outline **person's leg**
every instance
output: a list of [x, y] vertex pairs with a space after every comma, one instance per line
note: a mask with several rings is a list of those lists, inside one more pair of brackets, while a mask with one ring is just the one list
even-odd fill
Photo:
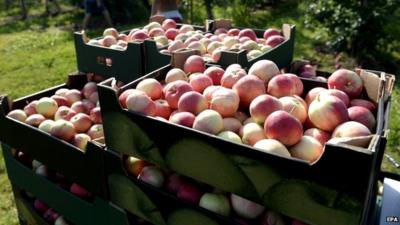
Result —
[[55, 5], [57, 10], [55, 14], [57, 14], [61, 12], [61, 8], [58, 2], [58, 0], [53, 0], [53, 1]]
[[49, 2], [49, 0], [45, 0], [44, 5], [45, 3], [45, 15], [50, 15]]
[[82, 29], [85, 30], [87, 29], [88, 24], [91, 17], [91, 14], [86, 12], [85, 15], [83, 22]]
[[104, 12], [102, 12], [105, 19], [109, 26], [109, 27], [113, 27], [112, 20], [110, 15], [107, 9], [105, 7], [103, 11]]

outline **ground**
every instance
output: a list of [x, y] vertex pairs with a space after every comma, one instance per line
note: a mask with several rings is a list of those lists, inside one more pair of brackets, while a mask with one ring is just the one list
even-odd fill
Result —
[[[75, 8], [63, 6], [64, 13], [53, 18], [38, 18], [44, 10], [36, 6], [30, 12], [30, 18], [25, 22], [19, 21], [14, 18], [18, 13], [17, 7], [11, 11], [5, 12], [1, 1], [0, 6], [0, 94], [6, 94], [13, 99], [27, 95], [64, 82], [67, 74], [76, 70], [76, 64], [72, 32], [75, 23], [79, 25], [81, 13], [77, 13]], [[253, 16], [260, 18], [260, 22], [254, 26], [263, 27], [285, 23], [293, 23], [297, 25], [295, 56], [297, 58], [314, 59], [321, 63], [321, 70], [333, 71], [334, 65], [334, 55], [321, 51], [317, 51], [312, 37], [316, 34], [306, 30], [302, 22], [302, 11], [304, 6], [295, 4], [283, 6], [277, 9], [255, 12]], [[0, 150], [0, 224], [10, 225], [17, 224], [17, 218], [11, 190], [6, 174], [4, 162]], [[391, 117], [389, 142], [386, 151], [400, 162], [400, 149], [398, 143], [400, 136], [400, 114], [392, 113]], [[400, 110], [399, 101], [400, 88], [396, 87], [392, 99], [392, 112]], [[383, 168], [400, 173], [400, 169], [396, 169], [385, 158]], [[354, 66], [354, 60], [345, 56], [342, 60], [344, 66]], [[224, 12], [216, 8], [216, 16]], [[123, 28], [134, 27], [139, 25], [125, 25]]]

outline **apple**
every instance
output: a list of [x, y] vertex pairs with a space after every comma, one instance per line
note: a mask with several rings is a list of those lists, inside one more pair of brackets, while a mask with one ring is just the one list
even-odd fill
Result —
[[276, 47], [277, 46], [286, 40], [285, 39], [283, 36], [279, 35], [273, 35], [267, 38], [269, 39], [266, 40], [266, 44], [272, 47]]
[[190, 81], [189, 82], [192, 87], [194, 91], [201, 93], [203, 93], [204, 89], [205, 89], [210, 86], [214, 84], [213, 83], [212, 79], [208, 76], [204, 74], [200, 74], [193, 77], [190, 77]]
[[332, 138], [335, 138], [350, 137], [348, 138], [355, 137], [367, 136], [371, 135], [371, 131], [364, 125], [358, 122], [354, 121], [347, 121], [349, 122], [345, 122], [336, 127], [332, 134]]
[[156, 106], [154, 102], [150, 97], [145, 94], [137, 93], [131, 93], [126, 99], [126, 103], [128, 111], [136, 112], [141, 114], [150, 116], [154, 116], [156, 112]]
[[147, 39], [149, 39], [149, 37], [148, 33], [147, 33], [142, 30], [138, 30], [130, 34], [129, 35], [129, 39], [132, 41], [143, 41]]
[[82, 101], [78, 101], [74, 102], [71, 106], [71, 109], [77, 113], [84, 113], [86, 114], [90, 112], [88, 111], [87, 110], [87, 109], [83, 103]]
[[25, 122], [26, 118], [27, 120], [27, 115], [23, 110], [17, 109], [15, 110], [13, 110], [6, 115], [11, 118], [12, 118], [21, 122]]
[[373, 114], [376, 110], [376, 106], [375, 103], [372, 102], [367, 100], [361, 99], [354, 99], [350, 101], [350, 106], [359, 106], [364, 107], [371, 111]]
[[205, 63], [202, 57], [197, 55], [193, 55], [189, 57], [188, 57], [185, 62], [184, 65], [184, 69], [183, 69], [185, 73], [194, 73], [198, 72], [202, 73], [205, 71], [205, 67], [204, 63]]
[[320, 98], [324, 98], [327, 95], [334, 96], [342, 100], [346, 107], [348, 107], [350, 103], [350, 100], [346, 93], [342, 91], [335, 89], [328, 89], [330, 90], [325, 90], [319, 93], [320, 97]]
[[55, 122], [55, 121], [48, 119], [46, 120], [39, 124], [41, 125], [38, 126], [38, 130], [39, 129], [47, 133], [50, 133], [53, 126]]
[[53, 125], [50, 131], [50, 134], [66, 141], [70, 141], [74, 136], [76, 132], [73, 123], [70, 122], [65, 120], [57, 120]]
[[137, 178], [144, 168], [151, 165], [151, 164], [143, 160], [136, 158], [132, 156], [130, 156], [126, 158], [125, 162], [125, 166], [126, 170], [136, 178]]
[[165, 184], [167, 191], [175, 195], [178, 193], [179, 189], [186, 181], [183, 176], [180, 175], [176, 173], [171, 173], [167, 178]]
[[200, 200], [199, 205], [201, 207], [216, 213], [227, 217], [230, 215], [230, 211], [231, 211], [229, 200], [225, 195], [219, 194], [210, 193], [207, 193], [203, 194]]
[[74, 125], [75, 129], [75, 131], [79, 133], [83, 133], [87, 131], [92, 125], [92, 121], [89, 116], [89, 115], [82, 113], [78, 113], [70, 119], [70, 122]]
[[309, 106], [314, 99], [323, 91], [329, 90], [328, 89], [320, 87], [316, 87], [316, 88], [311, 89], [307, 94], [305, 98], [305, 100], [308, 106]]
[[254, 75], [258, 77], [266, 83], [264, 84], [267, 84], [271, 78], [279, 74], [281, 74], [280, 73], [279, 69], [275, 63], [269, 60], [259, 60], [250, 67], [248, 74], [250, 74]]
[[303, 91], [303, 85], [301, 81], [296, 75], [292, 76], [291, 74], [281, 74], [276, 76], [275, 76], [269, 81], [267, 91], [270, 95], [280, 98], [280, 97], [296, 95], [301, 95]]
[[182, 33], [186, 33], [190, 31], [194, 31], [194, 29], [192, 25], [185, 24], [183, 25], [179, 28], [179, 32]]
[[154, 101], [156, 105], [156, 116], [163, 117], [161, 118], [167, 119], [169, 118], [172, 111], [168, 104], [166, 100], [162, 99], [157, 99], [159, 100]]
[[72, 144], [84, 152], [85, 152], [87, 144], [91, 140], [90, 136], [84, 133], [79, 133], [74, 136], [71, 142]]
[[230, 197], [231, 202], [233, 211], [240, 216], [247, 219], [254, 219], [261, 215], [264, 211], [265, 207], [259, 204], [246, 199], [234, 194], [231, 194]]
[[56, 101], [58, 106], [60, 107], [61, 106], [70, 106], [70, 105], [67, 99], [64, 97], [56, 95], [52, 95], [54, 96], [49, 97]]
[[190, 127], [192, 127], [196, 117], [192, 113], [188, 112], [178, 112], [171, 115], [169, 119], [170, 122], [184, 126], [192, 128]]
[[108, 35], [107, 36], [103, 36], [105, 37], [101, 40], [99, 40], [101, 44], [105, 47], [109, 47], [116, 44], [117, 43], [117, 39], [114, 36]]
[[363, 82], [359, 75], [358, 76], [355, 72], [345, 69], [341, 69], [337, 70], [329, 76], [328, 81], [328, 85], [329, 89], [336, 89], [340, 90], [344, 92], [348, 95], [350, 99], [353, 99], [359, 97], [362, 91], [363, 87]]
[[35, 200], [33, 205], [34, 205], [35, 210], [41, 214], [44, 214], [49, 208], [44, 202], [38, 199]]
[[108, 28], [104, 30], [103, 35], [104, 36], [110, 35], [117, 39], [119, 36], [119, 32], [114, 28]]
[[102, 124], [102, 117], [100, 107], [97, 107], [93, 108], [90, 112], [89, 117], [90, 115], [90, 118], [94, 124]]
[[247, 74], [245, 70], [239, 65], [237, 64], [233, 64], [229, 66], [228, 66], [225, 72], [221, 78], [221, 86], [228, 88], [232, 88], [237, 82], [238, 81]]
[[310, 103], [309, 108], [308, 115], [310, 120], [316, 127], [328, 132], [332, 131], [340, 124], [348, 120], [348, 112], [346, 107], [344, 103], [339, 98], [332, 96], [327, 96], [322, 99], [318, 96]]
[[47, 166], [43, 165], [41, 165], [37, 167], [35, 171], [36, 174], [46, 178], [50, 177], [50, 172]]
[[314, 163], [320, 158], [323, 153], [323, 145], [317, 140], [313, 137], [309, 136], [303, 136], [299, 142], [290, 148], [290, 152], [292, 156], [293, 157], [308, 161], [308, 162], [313, 163]]
[[[170, 28], [165, 31], [165, 36], [170, 40], [175, 40], [176, 37], [179, 33], [178, 29], [174, 28]], [[183, 44], [182, 41], [181, 43]]]
[[92, 126], [87, 132], [87, 133], [91, 138], [93, 140], [104, 137], [103, 126], [100, 124], [96, 124]]
[[178, 68], [174, 68], [170, 70], [169, 70], [166, 75], [165, 80], [166, 83], [168, 84], [174, 81], [180, 80], [187, 81], [188, 79], [188, 78], [185, 72], [182, 70]]
[[70, 108], [69, 108], [66, 106], [62, 106], [60, 107], [59, 107], [54, 116], [54, 120], [56, 121], [61, 119], [69, 121], [72, 117], [76, 115], [76, 112]]
[[251, 29], [246, 28], [246, 29], [241, 30], [238, 35], [239, 39], [243, 37], [247, 37], [254, 41], [258, 40], [257, 39], [257, 37], [254, 31]]
[[162, 26], [163, 29], [166, 30], [173, 28], [176, 28], [176, 22], [172, 19], [167, 19], [163, 21], [161, 26]]
[[275, 212], [271, 211], [266, 211], [261, 217], [261, 221], [260, 225], [284, 225], [286, 224], [282, 218], [283, 217], [279, 214]]
[[192, 183], [188, 182], [183, 182], [178, 189], [177, 196], [178, 198], [191, 203], [194, 204], [198, 204], [202, 196], [202, 192], [201, 191], [197, 186]]
[[158, 167], [152, 166], [147, 166], [143, 168], [138, 177], [138, 179], [146, 183], [159, 188], [162, 187], [162, 186], [164, 182], [164, 177], [163, 173]]
[[39, 100], [34, 100], [24, 107], [24, 109], [23, 109], [26, 114], [26, 116], [29, 116], [33, 114], [37, 114], [36, 109], [36, 105], [38, 101]]
[[217, 134], [222, 131], [223, 127], [223, 120], [221, 115], [217, 112], [213, 110], [208, 109], [203, 111], [195, 118], [193, 125], [193, 128], [197, 130], [212, 134]]
[[263, 152], [265, 152], [283, 156], [286, 157], [290, 157], [291, 155], [285, 146], [280, 142], [274, 139], [261, 139], [254, 144], [253, 147]]
[[195, 114], [193, 115], [197, 115], [209, 107], [206, 100], [204, 96], [197, 92], [193, 91], [190, 91], [185, 93], [179, 98], [178, 105], [178, 110], [182, 112], [189, 112]]
[[211, 98], [209, 101], [209, 108], [218, 112], [222, 117], [226, 117], [233, 116], [238, 109], [239, 107], [239, 102], [240, 100], [238, 95], [233, 91], [229, 89], [225, 88], [221, 88], [216, 90], [211, 94]]
[[268, 39], [270, 36], [277, 35], [281, 35], [281, 33], [278, 29], [274, 28], [269, 28], [264, 32], [263, 37], [264, 39]]
[[204, 74], [210, 78], [211, 78], [213, 85], [220, 85], [222, 77], [223, 76], [225, 72], [222, 68], [215, 66], [209, 66], [204, 72]]
[[126, 43], [127, 43], [129, 39], [127, 34], [122, 34], [124, 33], [120, 34], [119, 33], [117, 40], [119, 41], [117, 42], [122, 41]]
[[239, 134], [240, 134], [242, 138], [242, 142], [245, 144], [251, 145], [252, 146], [259, 141], [266, 138], [265, 137], [263, 127], [256, 123], [247, 123], [240, 129]]
[[48, 97], [44, 97], [40, 99], [39, 99], [36, 105], [36, 109], [35, 107], [37, 113], [41, 114], [47, 118], [53, 118], [58, 108], [58, 104], [57, 103], [54, 99]]
[[236, 82], [232, 88], [240, 98], [240, 106], [244, 108], [247, 108], [253, 100], [254, 99], [258, 96], [266, 93], [266, 89], [263, 81], [256, 76], [254, 75], [247, 75], [242, 78]]
[[153, 37], [164, 36], [165, 34], [164, 30], [161, 28], [154, 28], [150, 30], [148, 34], [150, 36], [148, 37]]
[[163, 93], [162, 94], [163, 88], [160, 82], [153, 78], [146, 78], [139, 82], [136, 87], [136, 90], [142, 91], [148, 95], [152, 100], [155, 100], [161, 98]]
[[306, 130], [305, 129], [304, 136], [310, 136], [316, 139], [317, 140], [323, 145], [331, 138], [331, 134], [327, 132], [317, 128], [310, 128]]
[[69, 223], [65, 220], [63, 216], [59, 216], [56, 220], [54, 224], [55, 225], [69, 225]]
[[282, 110], [283, 108], [283, 104], [276, 98], [272, 96], [267, 94], [262, 94], [264, 95], [260, 95], [253, 100], [250, 104], [249, 110], [251, 116], [256, 122], [260, 124], [264, 124], [265, 119], [273, 112], [275, 111]]
[[238, 135], [235, 133], [231, 131], [222, 131], [222, 132], [217, 135], [217, 136], [229, 141], [231, 141], [237, 143], [242, 144], [242, 140], [239, 135]]
[[349, 119], [349, 120], [358, 122], [366, 126], [372, 132], [374, 129], [376, 125], [376, 120], [374, 116], [371, 111], [370, 112], [367, 108], [359, 106], [353, 106], [349, 108], [348, 107]]
[[81, 93], [80, 91], [75, 89], [70, 89], [72, 90], [68, 90], [65, 94], [64, 97], [68, 99], [69, 105], [71, 105], [75, 102], [83, 100], [82, 99]]
[[228, 30], [227, 34], [230, 36], [238, 36], [240, 32], [240, 30], [236, 28], [232, 28]]
[[303, 134], [303, 129], [302, 125], [299, 120], [287, 112], [282, 110], [274, 112], [268, 116], [264, 124], [264, 130], [266, 137], [280, 141], [283, 144], [287, 146], [291, 146], [299, 142]]
[[26, 120], [25, 119], [25, 123], [30, 125], [33, 126], [38, 127], [42, 122], [46, 120], [46, 118], [41, 114], [33, 114], [29, 116], [28, 116]]
[[242, 122], [238, 119], [234, 117], [225, 117], [227, 118], [223, 118], [223, 131], [231, 131], [237, 134], [242, 126]]
[[174, 109], [178, 108], [178, 102], [180, 97], [185, 93], [193, 90], [191, 86], [186, 82], [181, 80], [177, 80], [167, 84], [164, 88], [163, 91], [165, 99], [168, 103], [170, 107]]
[[300, 97], [296, 96], [285, 96], [287, 97], [282, 97], [278, 100], [281, 102], [283, 110], [289, 113], [295, 117], [303, 124], [304, 124], [308, 116], [307, 111], [307, 106], [305, 102]]
[[81, 198], [89, 198], [93, 195], [83, 187], [77, 184], [78, 183], [73, 183], [70, 188], [70, 192], [75, 195]]
[[50, 208], [44, 213], [44, 215], [43, 216], [46, 221], [52, 224], [56, 221], [59, 216], [59, 215], [54, 209]]

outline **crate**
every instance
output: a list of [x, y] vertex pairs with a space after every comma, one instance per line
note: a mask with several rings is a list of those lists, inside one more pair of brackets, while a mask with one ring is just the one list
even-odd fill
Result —
[[[377, 118], [377, 133], [373, 135], [368, 147], [364, 148], [343, 144], [326, 144], [323, 157], [313, 166], [302, 160], [286, 158], [256, 151], [251, 147], [226, 141], [218, 137], [150, 117], [145, 116], [122, 109], [118, 101], [118, 94], [129, 88], [134, 88], [142, 79], [149, 78], [163, 79], [172, 66], [168, 65], [122, 87], [118, 92], [109, 87], [112, 79], [105, 81], [99, 85], [99, 94], [104, 124], [105, 140], [108, 148], [122, 155], [129, 155], [140, 158], [225, 191], [231, 192], [260, 203], [288, 216], [302, 220], [311, 224], [323, 224], [330, 214], [350, 219], [348, 224], [368, 224], [369, 206], [375, 192], [376, 186], [377, 162], [380, 162], [386, 142], [381, 138], [380, 134], [384, 117], [382, 105], [383, 101], [380, 97]], [[349, 213], [344, 207], [336, 212], [333, 203], [348, 197], [358, 204], [357, 213]], [[305, 91], [318, 86], [326, 87], [326, 83], [309, 80], [303, 80]], [[309, 201], [307, 206], [319, 208], [324, 216], [319, 217], [313, 215], [316, 209], [311, 210], [301, 206], [304, 201]], [[280, 197], [276, 197], [281, 190], [286, 190], [289, 194], [283, 202], [279, 201]], [[323, 198], [322, 200], [309, 195], [300, 201], [296, 196], [302, 196], [306, 193], [312, 193]], [[285, 203], [290, 202], [297, 208]], [[282, 184], [280, 190], [276, 184]], [[357, 168], [353, 165], [357, 161]]]
[[31, 101], [40, 99], [42, 97], [53, 95], [59, 88], [74, 88], [81, 89], [87, 81], [87, 76], [84, 74], [71, 74], [68, 79], [67, 83], [50, 88], [39, 92], [16, 100], [12, 102], [5, 96], [0, 96], [0, 139], [2, 143], [13, 147], [25, 153], [51, 168], [57, 171], [82, 186], [95, 195], [105, 198], [107, 193], [106, 187], [104, 183], [104, 171], [103, 146], [96, 142], [92, 142], [88, 145], [85, 153], [73, 145], [55, 137], [32, 126], [7, 117], [8, 112], [14, 109], [21, 109]]
[[36, 212], [22, 196], [20, 190], [24, 190], [28, 192], [39, 199], [43, 200], [49, 206], [65, 217], [69, 221], [76, 225], [80, 225], [105, 224], [103, 225], [113, 224], [112, 219], [108, 215], [113, 214], [113, 209], [109, 207], [109, 203], [100, 198], [96, 197], [90, 202], [82, 199], [70, 193], [43, 177], [37, 174], [13, 157], [11, 146], [3, 145], [2, 147], [8, 175], [14, 190], [17, 208], [21, 217], [26, 217], [23, 219], [27, 220], [28, 224], [47, 224]]
[[[146, 60], [148, 58], [155, 60], [152, 56], [148, 57], [144, 51], [143, 42], [129, 42], [126, 50], [124, 51], [112, 49], [106, 47], [90, 45], [86, 44], [86, 35], [82, 32], [75, 32], [74, 35], [75, 47], [78, 70], [82, 72], [88, 72], [102, 75], [103, 77], [118, 76], [120, 81], [127, 83], [138, 78], [146, 73], [151, 71]], [[194, 29], [204, 31], [204, 26], [198, 26], [194, 25]], [[130, 30], [121, 32], [122, 33], [129, 34]], [[178, 28], [185, 24], [177, 24]], [[95, 38], [96, 39], [100, 39], [100, 37]], [[158, 66], [153, 69], [159, 68]]]
[[188, 220], [172, 223], [170, 224], [179, 225], [183, 225], [187, 224], [196, 225], [201, 225], [205, 224], [210, 225], [240, 225], [240, 223], [195, 205], [179, 199], [174, 195], [141, 181], [129, 175], [123, 166], [123, 157], [115, 152], [106, 150], [105, 154], [106, 164], [106, 177], [110, 193], [110, 201], [112, 202], [123, 210], [128, 218], [133, 215], [137, 216], [150, 223], [156, 225], [162, 225], [169, 224], [170, 217], [182, 210], [187, 211], [194, 217], [188, 217]]

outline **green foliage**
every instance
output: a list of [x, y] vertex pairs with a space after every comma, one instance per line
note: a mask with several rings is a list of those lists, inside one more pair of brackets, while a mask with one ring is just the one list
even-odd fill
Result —
[[114, 22], [123, 23], [142, 22], [140, 21], [148, 20], [150, 13], [149, 8], [145, 6], [144, 1], [140, 0], [116, 0], [114, 1], [105, 1], [107, 7], [110, 12], [111, 15]]
[[319, 27], [316, 29], [322, 29], [328, 32], [329, 36], [329, 40], [327, 44], [335, 50], [339, 52], [345, 51], [358, 58], [363, 58], [381, 54], [382, 53], [393, 51], [393, 43], [397, 37], [386, 30], [385, 27], [392, 21], [394, 21], [395, 13], [400, 5], [400, 1], [388, 0], [365, 0], [361, 1], [357, 0], [335, 0], [315, 1], [307, 0], [309, 4], [307, 8], [305, 22], [308, 28]]

